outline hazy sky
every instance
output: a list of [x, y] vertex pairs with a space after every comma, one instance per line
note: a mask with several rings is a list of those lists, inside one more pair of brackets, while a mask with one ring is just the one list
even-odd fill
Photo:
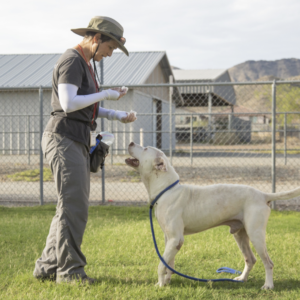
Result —
[[129, 51], [166, 51], [171, 64], [184, 69], [207, 69], [228, 68], [248, 60], [275, 60], [285, 58], [300, 58], [300, 28], [299, 24], [300, 0], [294, 0], [150, 0], [146, 1], [138, 0], [111, 0], [107, 1], [83, 0], [26, 0], [3, 0], [1, 4], [0, 18], [1, 34], [1, 54], [24, 53], [61, 53], [80, 42], [81, 38], [70, 31], [71, 28], [86, 27], [93, 16], [109, 16], [121, 23], [125, 30], [124, 35], [127, 39], [126, 46]]

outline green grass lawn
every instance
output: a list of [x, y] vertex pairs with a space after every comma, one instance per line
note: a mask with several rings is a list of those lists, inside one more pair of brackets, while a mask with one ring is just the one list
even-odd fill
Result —
[[[267, 244], [269, 254], [275, 265], [274, 272], [275, 290], [264, 291], [260, 289], [264, 282], [265, 273], [263, 265], [259, 257], [247, 283], [218, 282], [211, 284], [196, 282], [174, 275], [171, 284], [163, 288], [156, 287], [158, 259], [152, 241], [147, 207], [119, 207], [107, 206], [89, 207], [89, 219], [82, 247], [83, 252], [86, 256], [88, 264], [85, 269], [88, 275], [100, 281], [92, 286], [76, 284], [58, 284], [49, 281], [41, 282], [32, 277], [35, 261], [43, 251], [51, 220], [55, 212], [55, 206], [38, 207], [12, 208], [0, 207], [0, 299], [191, 299], [300, 299], [300, 212], [272, 212], [267, 229]], [[201, 278], [234, 278], [232, 274], [217, 274], [215, 269], [225, 266], [240, 270], [244, 267], [243, 258], [233, 238], [229, 233], [229, 227], [222, 226], [199, 234], [185, 237], [185, 243], [176, 257], [176, 270], [188, 275]], [[154, 221], [158, 245], [163, 253], [164, 238], [155, 218]]]

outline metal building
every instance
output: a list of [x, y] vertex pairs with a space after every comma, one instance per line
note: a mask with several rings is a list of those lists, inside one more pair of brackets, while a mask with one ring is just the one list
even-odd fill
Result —
[[189, 70], [173, 69], [174, 76], [177, 83], [207, 83], [207, 86], [181, 87], [180, 92], [184, 100], [183, 106], [196, 106], [194, 107], [205, 106], [209, 107], [212, 106], [232, 106], [236, 104], [236, 99], [235, 92], [233, 86], [209, 86], [209, 83], [214, 82], [231, 82], [230, 75], [226, 69], [219, 69], [197, 70]]
[[[180, 87], [179, 89], [184, 103], [177, 105], [176, 111], [177, 115], [176, 120], [176, 130], [183, 133], [181, 135], [177, 134], [178, 137], [184, 138], [184, 133], [185, 131], [189, 132], [191, 130], [186, 126], [192, 126], [193, 120], [197, 122], [206, 118], [208, 122], [207, 128], [200, 128], [211, 133], [209, 136], [214, 136], [214, 132], [216, 129], [215, 118], [212, 114], [212, 107], [228, 107], [228, 116], [223, 116], [228, 119], [228, 130], [237, 130], [241, 128], [247, 128], [251, 126], [250, 121], [244, 121], [232, 115], [236, 101], [234, 86], [230, 85], [218, 86], [208, 85], [213, 82], [231, 82], [231, 78], [227, 69], [190, 70], [184, 70], [174, 68], [173, 72], [177, 83], [205, 83], [205, 86]], [[252, 136], [248, 133], [246, 138], [244, 133], [241, 139], [249, 141]], [[191, 115], [184, 115], [184, 113], [194, 113], [191, 124]]]

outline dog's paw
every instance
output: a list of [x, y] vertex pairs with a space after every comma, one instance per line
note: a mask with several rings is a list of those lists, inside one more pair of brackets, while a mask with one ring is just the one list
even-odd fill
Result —
[[163, 287], [165, 284], [161, 282], [158, 282], [155, 286], [159, 287]]
[[274, 287], [274, 285], [272, 284], [267, 285], [269, 284], [267, 284], [263, 284], [265, 285], [260, 288], [263, 290], [273, 289]]
[[234, 280], [246, 282], [247, 280], [247, 278], [246, 278], [241, 275], [242, 276], [235, 277]]

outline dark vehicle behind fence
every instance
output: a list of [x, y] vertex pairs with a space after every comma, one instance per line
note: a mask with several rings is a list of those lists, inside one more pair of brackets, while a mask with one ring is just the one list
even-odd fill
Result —
[[205, 128], [201, 127], [193, 127], [191, 131], [191, 127], [176, 127], [176, 141], [179, 143], [185, 143], [190, 142], [191, 133], [193, 137], [193, 142], [206, 142], [208, 137], [208, 133], [206, 132]]

